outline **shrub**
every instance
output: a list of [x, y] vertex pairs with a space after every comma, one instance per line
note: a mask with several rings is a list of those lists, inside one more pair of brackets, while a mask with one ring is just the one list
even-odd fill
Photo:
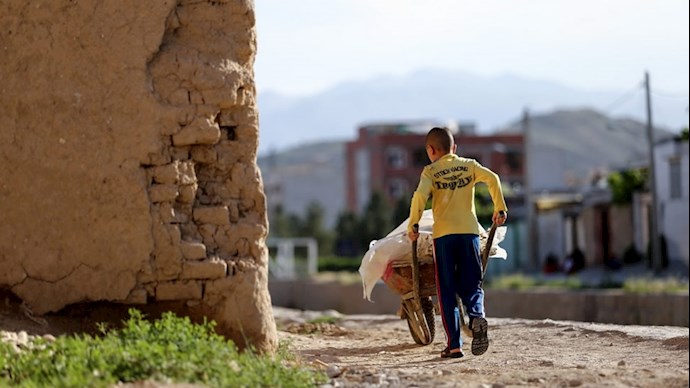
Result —
[[131, 309], [129, 318], [120, 330], [108, 330], [101, 325], [102, 336], [79, 335], [60, 337], [53, 342], [48, 342], [40, 338], [33, 341], [32, 345], [17, 354], [7, 346], [0, 346], [0, 386], [5, 385], [67, 387], [100, 387], [111, 386], [118, 382], [136, 382], [150, 380], [166, 383], [197, 383], [214, 387], [238, 386], [310, 386], [325, 381], [324, 375], [302, 368], [287, 356], [285, 350], [274, 357], [260, 356], [250, 351], [239, 352], [234, 344], [214, 332], [215, 323], [192, 324], [188, 317], [180, 318], [171, 313], [165, 313], [160, 320], [152, 322], [145, 320], [139, 311]]
[[318, 272], [327, 272], [331, 271], [335, 272], [340, 271], [353, 272], [357, 272], [360, 266], [362, 261], [362, 257], [349, 257], [327, 256], [321, 256], [318, 261]]

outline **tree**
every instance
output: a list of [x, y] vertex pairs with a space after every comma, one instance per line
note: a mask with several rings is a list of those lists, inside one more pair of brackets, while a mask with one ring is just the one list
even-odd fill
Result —
[[316, 239], [318, 243], [320, 252], [325, 253], [332, 253], [333, 249], [333, 236], [332, 232], [326, 229], [324, 225], [324, 210], [322, 206], [319, 202], [311, 201], [307, 207], [305, 217], [303, 221], [300, 230], [302, 236], [312, 237]]
[[311, 201], [307, 206], [305, 217], [301, 231], [304, 236], [316, 236], [321, 233], [323, 229], [323, 225], [324, 211], [321, 205], [315, 201]]
[[356, 214], [354, 212], [346, 210], [346, 211], [340, 213], [336, 225], [335, 254], [341, 256], [355, 257], [362, 253], [361, 240], [359, 237], [359, 221]]
[[373, 240], [380, 239], [389, 233], [392, 228], [391, 217], [391, 211], [389, 203], [385, 199], [383, 195], [379, 192], [375, 190], [372, 194], [360, 221], [360, 241], [361, 245], [364, 249], [368, 249], [369, 243]]
[[410, 207], [411, 203], [411, 199], [406, 196], [401, 196], [396, 202], [392, 214], [392, 224], [395, 226], [399, 225], [409, 217]]
[[478, 221], [482, 224], [492, 224], [493, 206], [493, 202], [486, 184], [475, 185], [475, 197], [474, 199], [475, 209]]
[[608, 184], [612, 193], [612, 203], [619, 205], [628, 204], [632, 202], [633, 193], [644, 191], [647, 180], [647, 169], [636, 169], [618, 172], [615, 172], [609, 175], [608, 180]]
[[269, 234], [273, 237], [286, 237], [290, 236], [291, 228], [290, 223], [291, 225], [290, 215], [286, 214], [282, 205], [277, 205], [274, 210], [272, 215], [270, 217], [269, 230]]

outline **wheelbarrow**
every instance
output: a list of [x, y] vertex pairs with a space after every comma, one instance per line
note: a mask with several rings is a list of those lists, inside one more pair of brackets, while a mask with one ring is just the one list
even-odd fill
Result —
[[[432, 298], [437, 296], [434, 260], [432, 256], [418, 256], [417, 241], [412, 241], [412, 261], [393, 260], [389, 262], [385, 273], [382, 279], [388, 288], [400, 296], [401, 300], [400, 319], [406, 319], [410, 333], [416, 344], [427, 345], [433, 342], [435, 335], [435, 317], [434, 304]], [[497, 225], [493, 224], [490, 229], [485, 247], [481, 255], [483, 275], [487, 266], [490, 251], [496, 231]], [[459, 319], [462, 326], [463, 334], [468, 337], [472, 337], [472, 332], [466, 324], [465, 312], [462, 303], [458, 303], [460, 310]], [[414, 230], [418, 233], [418, 225], [414, 225]]]

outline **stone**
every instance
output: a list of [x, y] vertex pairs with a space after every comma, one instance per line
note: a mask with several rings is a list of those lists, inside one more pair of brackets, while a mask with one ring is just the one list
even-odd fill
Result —
[[206, 247], [203, 243], [199, 242], [186, 241], [182, 241], [180, 245], [183, 257], [188, 260], [198, 260], [205, 259], [207, 255]]
[[149, 196], [152, 203], [171, 202], [175, 201], [178, 195], [178, 188], [176, 185], [168, 184], [153, 184], [149, 189]]
[[178, 171], [177, 167], [177, 163], [171, 163], [161, 166], [157, 166], [149, 169], [149, 171], [154, 181], [154, 182], [162, 184], [173, 184], [177, 183]]
[[224, 109], [220, 111], [219, 120], [220, 125], [225, 126], [236, 126], [239, 124], [238, 123], [235, 117], [235, 111], [232, 109]]
[[197, 183], [197, 180], [194, 165], [194, 161], [189, 161], [180, 162], [178, 166], [178, 177], [177, 182], [181, 185], [192, 185]]
[[173, 145], [177, 146], [196, 145], [209, 145], [216, 144], [220, 139], [220, 130], [217, 124], [210, 119], [206, 118], [195, 118], [190, 124], [182, 128], [180, 132], [172, 136]]
[[196, 197], [197, 189], [198, 188], [196, 184], [192, 184], [194, 185], [189, 185], [179, 186], [178, 193], [177, 201], [182, 203], [191, 204], [193, 203]]
[[191, 156], [193, 160], [199, 163], [211, 164], [217, 161], [217, 153], [213, 147], [207, 146], [193, 146], [191, 149]]
[[229, 215], [228, 208], [224, 206], [218, 206], [216, 207], [207, 207], [195, 208], [193, 211], [193, 217], [195, 222], [199, 224], [203, 224], [222, 225], [229, 224]]
[[171, 203], [161, 203], [158, 205], [154, 205], [153, 212], [158, 212], [160, 218], [163, 223], [172, 223], [176, 221], [176, 213], [174, 208]]
[[239, 222], [240, 218], [239, 204], [238, 201], [230, 201], [228, 205], [229, 214], [229, 218], [232, 223], [236, 223]]
[[209, 249], [214, 250], [217, 246], [215, 241], [214, 236], [218, 228], [218, 225], [207, 224], [203, 224], [198, 226], [198, 231], [201, 236], [203, 240], [203, 244]]
[[209, 260], [187, 262], [183, 263], [182, 273], [180, 275], [180, 279], [218, 279], [226, 276], [227, 268], [226, 262], [218, 259], [217, 257]]
[[343, 372], [342, 370], [339, 366], [330, 364], [326, 369], [326, 373], [329, 378], [335, 378], [340, 376]]

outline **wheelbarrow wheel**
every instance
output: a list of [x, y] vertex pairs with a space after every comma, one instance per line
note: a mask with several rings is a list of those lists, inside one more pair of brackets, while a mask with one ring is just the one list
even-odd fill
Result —
[[[406, 319], [410, 333], [415, 343], [422, 345], [427, 345], [433, 342], [435, 335], [435, 320], [433, 303], [431, 297], [422, 297], [421, 300], [422, 313], [423, 317], [418, 317], [420, 312], [414, 312], [408, 313], [406, 310]], [[407, 303], [405, 307], [413, 305], [411, 303]]]

